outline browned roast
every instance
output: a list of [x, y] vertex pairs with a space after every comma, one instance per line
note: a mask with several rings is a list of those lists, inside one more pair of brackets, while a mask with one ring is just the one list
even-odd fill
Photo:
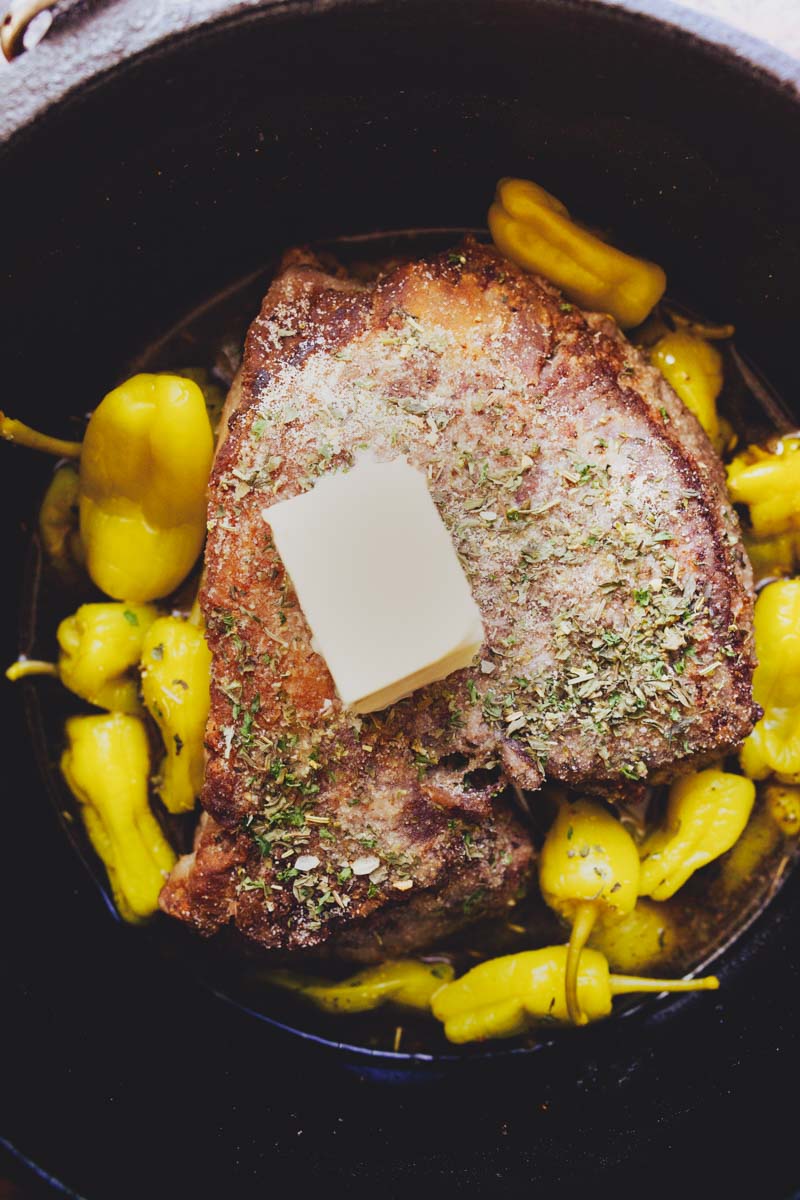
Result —
[[[468, 240], [457, 252], [397, 268], [371, 284], [325, 275], [313, 261], [296, 260], [274, 282], [248, 335], [240, 382], [233, 388], [211, 486], [204, 606], [213, 658], [212, 711], [207, 733], [208, 769], [202, 804], [209, 815], [194, 855], [181, 861], [162, 895], [162, 907], [208, 933], [229, 922], [264, 947], [295, 949], [328, 943], [338, 952], [362, 959], [416, 947], [474, 917], [502, 910], [525, 885], [533, 858], [528, 838], [497, 793], [506, 782], [534, 790], [544, 777], [612, 795], [635, 781], [662, 779], [736, 746], [752, 727], [752, 586], [735, 515], [725, 497], [723, 469], [695, 419], [609, 320], [579, 312], [543, 281], [523, 274], [493, 251]], [[487, 640], [480, 661], [379, 714], [359, 718], [342, 710], [271, 541], [264, 509], [313, 485], [320, 474], [347, 468], [361, 446], [388, 460], [402, 454], [427, 473], [432, 495], [454, 540], [484, 618]]]

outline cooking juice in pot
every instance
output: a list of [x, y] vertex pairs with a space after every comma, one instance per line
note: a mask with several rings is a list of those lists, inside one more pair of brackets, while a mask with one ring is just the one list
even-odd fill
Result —
[[[596, 943], [608, 956], [612, 970], [639, 975], [677, 976], [704, 968], [757, 917], [786, 876], [795, 854], [792, 817], [779, 813], [761, 783], [746, 829], [732, 848], [695, 874], [669, 900], [640, 902], [642, 926], [622, 941], [607, 933]], [[142, 935], [150, 937], [165, 954], [182, 956], [211, 987], [260, 1014], [337, 1041], [400, 1052], [443, 1051], [448, 1045], [434, 1020], [384, 1009], [345, 1018], [316, 1012], [297, 997], [270, 986], [257, 953], [243, 959], [228, 953], [223, 939], [209, 945], [190, 938], [161, 915]], [[247, 278], [192, 312], [156, 344], [146, 347], [124, 373], [168, 371], [191, 374], [200, 382], [210, 406], [219, 409], [239, 362], [246, 329], [257, 310], [272, 273], [270, 268]], [[479, 923], [433, 947], [423, 958], [453, 965], [458, 975], [485, 959], [565, 942], [565, 927], [534, 886], [504, 917]], [[725, 386], [719, 401], [720, 417], [730, 425], [725, 458], [752, 442], [761, 443], [792, 428], [788, 413], [757, 372], [729, 342], [724, 342]], [[36, 738], [70, 836], [108, 896], [106, 877], [87, 846], [74, 803], [57, 770], [65, 716], [81, 710], [68, 692], [51, 687], [36, 690], [32, 713]], [[401, 262], [454, 245], [466, 231], [453, 229], [403, 232], [344, 239], [321, 247], [320, 256], [332, 255], [358, 277], [373, 279], [379, 264]], [[85, 578], [60, 579], [34, 551], [27, 586], [31, 627], [28, 640], [38, 658], [48, 656], [57, 623], [80, 603], [97, 597]], [[667, 788], [634, 788], [618, 808], [624, 824], [635, 834], [657, 823], [666, 806]], [[557, 807], [558, 795], [546, 785], [542, 792], [513, 797], [540, 848]], [[189, 851], [197, 814], [170, 815], [156, 802], [156, 813], [177, 852]], [[354, 968], [320, 960], [309, 968], [316, 975], [336, 980], [353, 973]], [[197, 579], [197, 571], [176, 593], [178, 607], [188, 607]], [[739, 771], [735, 756], [724, 763], [725, 771]], [[541, 1042], [547, 1027], [526, 1039]], [[760, 569], [762, 587], [771, 576]]]

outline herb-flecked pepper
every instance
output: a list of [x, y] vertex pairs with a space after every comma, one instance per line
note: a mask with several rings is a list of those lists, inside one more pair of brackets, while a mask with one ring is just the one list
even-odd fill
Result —
[[80, 528], [89, 574], [98, 587], [112, 597], [143, 602], [168, 595], [188, 575], [202, 548], [206, 523], [206, 493], [213, 452], [213, 439], [203, 394], [195, 382], [173, 375], [138, 374], [108, 394], [90, 417], [80, 459]]
[[690, 412], [696, 417], [714, 446], [719, 450], [724, 440], [720, 425], [716, 403], [723, 386], [723, 365], [721, 353], [708, 341], [684, 327], [663, 335], [650, 350], [650, 358]]
[[668, 900], [698, 870], [732, 848], [744, 830], [753, 807], [756, 792], [753, 783], [742, 776], [713, 769], [709, 769], [680, 778], [671, 785], [664, 826], [650, 834], [641, 845], [642, 862], [639, 889], [641, 894], [657, 900]]
[[587, 309], [609, 313], [623, 329], [638, 325], [646, 318], [665, 290], [666, 278], [662, 269], [653, 263], [633, 257], [611, 246], [573, 221], [564, 205], [538, 185], [528, 180], [505, 178], [499, 181], [494, 202], [489, 209], [488, 222], [493, 239], [500, 252], [525, 269], [539, 274], [562, 289], [567, 297]]
[[740, 754], [741, 767], [751, 779], [764, 779], [773, 772], [787, 783], [800, 783], [800, 578], [769, 583], [759, 594], [754, 611], [755, 650], [758, 663], [753, 678], [753, 697], [765, 713], [746, 740]]
[[539, 860], [539, 878], [542, 895], [549, 906], [573, 923], [566, 965], [566, 999], [571, 1019], [581, 1025], [587, 1020], [581, 1012], [577, 992], [578, 968], [582, 950], [599, 916], [608, 913], [619, 915], [631, 912], [636, 904], [639, 880], [639, 855], [634, 841], [622, 824], [599, 803], [583, 800], [561, 803], [554, 823], [546, 836]]
[[148, 605], [103, 602], [81, 605], [75, 613], [60, 622], [57, 633], [60, 652], [58, 665], [30, 660], [22, 660], [8, 669], [7, 677], [13, 680], [41, 674], [57, 675], [67, 688], [90, 703], [110, 711], [137, 713], [143, 711], [138, 697], [139, 679], [135, 669], [138, 665], [146, 632], [158, 615], [158, 609]]
[[451, 965], [443, 962], [424, 962], [408, 959], [387, 961], [379, 965], [367, 968], [340, 982], [332, 982], [299, 975], [283, 970], [270, 972], [264, 976], [266, 981], [301, 994], [323, 1010], [332, 1013], [358, 1013], [373, 1010], [389, 1002], [400, 1007], [429, 1012], [433, 995], [453, 979], [454, 971]]
[[149, 753], [147, 735], [142, 720], [127, 713], [72, 717], [66, 724], [67, 747], [61, 757], [61, 770], [80, 807], [81, 815], [94, 849], [105, 865], [118, 910], [125, 920], [138, 924], [156, 911], [160, 889], [177, 859], [148, 805]]
[[157, 789], [167, 809], [174, 813], [191, 810], [202, 787], [204, 775], [204, 736], [210, 701], [211, 655], [201, 628], [187, 620], [171, 616], [159, 618], [149, 626], [141, 646], [142, 692], [147, 708], [159, 726], [166, 749]]
[[728, 491], [733, 502], [747, 505], [753, 532], [757, 538], [767, 538], [800, 529], [800, 437], [783, 437], [769, 450], [753, 444], [734, 458], [727, 468]]
[[136, 713], [142, 711], [138, 696], [138, 679], [134, 673], [140, 657], [146, 632], [158, 616], [158, 610], [150, 605], [115, 603], [84, 604], [71, 616], [64, 619], [59, 625], [57, 635], [60, 648], [59, 667], [60, 678], [66, 687], [89, 702], [110, 711]]
[[672, 956], [679, 942], [679, 931], [667, 905], [652, 903], [645, 899], [639, 899], [632, 911], [621, 916], [607, 915], [601, 918], [593, 928], [588, 945], [605, 955], [612, 970], [632, 973], [648, 969]]
[[[444, 1023], [446, 1036], [451, 1042], [458, 1043], [516, 1036], [540, 1024], [568, 1022], [571, 1018], [567, 1005], [565, 985], [567, 946], [557, 946], [517, 953], [484, 962], [435, 993], [432, 1004], [434, 1016]], [[718, 980], [713, 976], [692, 980], [664, 980], [610, 974], [606, 958], [596, 950], [586, 949], [581, 956], [578, 991], [581, 1009], [590, 1021], [610, 1015], [613, 996], [625, 993], [713, 990], [719, 987]]]

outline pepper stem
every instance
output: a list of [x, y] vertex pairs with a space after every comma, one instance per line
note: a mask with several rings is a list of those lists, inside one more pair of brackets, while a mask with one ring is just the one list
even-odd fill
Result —
[[612, 974], [608, 977], [612, 995], [639, 992], [682, 992], [706, 990], [717, 990], [720, 982], [716, 976], [708, 976], [694, 979], [669, 980]]
[[55, 438], [37, 431], [20, 421], [9, 417], [0, 411], [0, 437], [28, 448], [41, 451], [59, 457], [74, 459], [79, 458], [82, 446], [81, 442], [76, 442]]
[[203, 613], [200, 605], [199, 594], [194, 600], [190, 611], [187, 618], [188, 623], [202, 629], [204, 622]]
[[584, 901], [576, 907], [566, 960], [565, 987], [567, 1008], [571, 1020], [577, 1025], [585, 1025], [589, 1020], [581, 1010], [577, 994], [580, 959], [582, 951], [590, 935], [596, 921], [598, 913], [597, 905], [592, 901]]
[[696, 336], [712, 341], [729, 339], [735, 335], [735, 326], [731, 324], [713, 324], [694, 320], [674, 311], [667, 307], [667, 312], [676, 328], [685, 329]]
[[56, 664], [39, 660], [20, 659], [9, 666], [5, 672], [6, 678], [13, 682], [26, 678], [36, 676], [44, 676], [59, 677], [59, 672]]

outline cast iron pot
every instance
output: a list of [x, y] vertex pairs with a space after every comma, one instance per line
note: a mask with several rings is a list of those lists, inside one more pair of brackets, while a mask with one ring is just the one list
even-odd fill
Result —
[[[800, 229], [797, 218], [800, 68], [774, 51], [667, 4], [603, 5], [570, 0], [364, 0], [225, 5], [214, 0], [150, 7], [121, 0], [68, 13], [43, 43], [0, 74], [2, 93], [2, 405], [55, 433], [73, 433], [68, 417], [91, 407], [143, 347], [201, 301], [265, 263], [285, 244], [397, 228], [481, 226], [493, 181], [503, 173], [530, 176], [580, 205], [599, 226], [624, 228], [628, 244], [665, 264], [673, 293], [738, 326], [738, 341], [791, 402], [797, 374], [793, 319], [800, 310]], [[80, 858], [71, 852], [35, 758], [45, 756], [31, 696], [4, 691], [5, 764], [3, 1133], [17, 1157], [91, 1200], [179, 1194], [258, 1196], [278, 1181], [399, 1195], [409, 1188], [511, 1193], [546, 1183], [568, 1196], [591, 1185], [660, 1195], [680, 1182], [686, 1195], [732, 1184], [735, 1195], [787, 1196], [800, 1175], [792, 1163], [792, 1106], [782, 1099], [797, 1070], [797, 876], [719, 964], [720, 994], [649, 1006], [538, 1051], [423, 1060], [368, 1054], [272, 1026], [200, 984], [182, 959], [157, 951], [153, 938], [115, 922]], [[1, 630], [6, 661], [26, 647], [28, 605], [18, 588], [29, 547], [29, 522], [50, 467], [10, 450], [1, 458], [9, 614]]]

